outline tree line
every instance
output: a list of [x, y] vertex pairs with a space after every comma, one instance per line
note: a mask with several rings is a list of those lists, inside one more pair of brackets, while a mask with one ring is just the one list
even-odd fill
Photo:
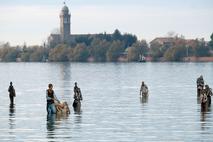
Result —
[[151, 43], [150, 45], [144, 40], [138, 40], [136, 36], [131, 34], [121, 34], [119, 30], [115, 30], [113, 34], [105, 34], [107, 33], [100, 34], [83, 36], [79, 36], [75, 39], [75, 43], [71, 45], [63, 44], [59, 44], [53, 47], [35, 46], [29, 46], [25, 45], [21, 47], [21, 46], [12, 47], [9, 43], [5, 43], [0, 45], [0, 60], [4, 62], [13, 62], [17, 61], [30, 62], [40, 62], [44, 61], [57, 62], [64, 62], [68, 61], [75, 62], [85, 62], [89, 61], [100, 62], [114, 62], [119, 61], [120, 58], [123, 58], [127, 61], [138, 61], [140, 56], [151, 57], [153, 61], [157, 61], [161, 60], [168, 61], [182, 61], [183, 57], [194, 56], [199, 57], [208, 56], [212, 56], [213, 46], [213, 33], [211, 36], [211, 40], [207, 43], [203, 40], [194, 40], [193, 45], [188, 45], [183, 38], [175, 37], [174, 44], [170, 45], [166, 45], [157, 43]]
[[213, 56], [213, 33], [211, 36], [211, 40], [208, 42], [204, 41], [204, 39], [198, 39], [192, 40], [192, 42], [191, 44], [187, 43], [187, 40], [180, 38], [174, 37], [175, 41], [174, 41], [173, 45], [160, 45], [156, 43], [151, 44], [150, 47], [150, 53], [154, 61], [162, 60], [167, 61], [183, 61], [184, 57], [208, 57]]

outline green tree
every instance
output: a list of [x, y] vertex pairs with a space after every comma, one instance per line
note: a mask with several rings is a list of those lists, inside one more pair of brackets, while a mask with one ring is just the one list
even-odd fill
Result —
[[117, 29], [116, 29], [112, 35], [113, 40], [121, 40], [122, 38], [121, 32]]
[[46, 58], [48, 54], [48, 53], [47, 49], [42, 47], [36, 46], [35, 47], [31, 47], [33, 48], [33, 52], [30, 56], [30, 61], [36, 62], [40, 62], [44, 60], [44, 58]]
[[124, 34], [122, 37], [122, 41], [124, 42], [125, 46], [125, 48], [132, 46], [133, 44], [137, 42], [137, 37], [134, 35], [128, 34]]
[[108, 49], [110, 45], [110, 42], [108, 42], [105, 40], [101, 40], [96, 38], [96, 40], [95, 38], [91, 44], [90, 53], [91, 57], [92, 56], [96, 59], [94, 60], [98, 62], [102, 62], [106, 61], [106, 54]]
[[210, 54], [209, 50], [210, 51], [209, 47], [202, 45], [198, 46], [195, 50], [195, 55], [198, 57], [203, 57], [211, 55]]
[[92, 36], [88, 34], [89, 35], [79, 35], [75, 40], [77, 44], [82, 43], [83, 43], [88, 46], [90, 45], [93, 39], [93, 37]]
[[213, 32], [210, 37], [211, 39], [208, 44], [211, 50], [213, 50]]
[[174, 61], [182, 61], [183, 57], [186, 57], [186, 50], [187, 50], [185, 46], [180, 46], [178, 47], [174, 47]]
[[9, 48], [8, 51], [3, 60], [7, 62], [15, 62], [18, 57], [19, 57], [20, 53], [20, 48]]
[[120, 41], [113, 41], [108, 50], [106, 54], [107, 56], [107, 61], [113, 62], [117, 61], [118, 57], [120, 56], [123, 51], [124, 53], [125, 48], [124, 47], [124, 43]]

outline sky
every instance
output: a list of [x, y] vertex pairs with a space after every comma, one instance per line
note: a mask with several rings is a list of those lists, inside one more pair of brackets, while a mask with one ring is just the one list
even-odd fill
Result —
[[[112, 33], [115, 29], [119, 29], [123, 33], [130, 33], [136, 35], [139, 40], [144, 39], [148, 41], [148, 42], [152, 40], [156, 37], [164, 37], [168, 35], [168, 32], [174, 32], [180, 35], [184, 35], [186, 39], [204, 38], [206, 41], [210, 40], [210, 36], [213, 32], [213, 0], [104, 0], [65, 0], [66, 4], [69, 8], [71, 15], [71, 34], [104, 33], [102, 32]], [[28, 45], [41, 45], [53, 31], [59, 28], [59, 14], [63, 5], [63, 0], [39, 0], [35, 1], [29, 0], [14, 0], [8, 1], [4, 0], [0, 0], [0, 43], [4, 42], [8, 42], [12, 45], [23, 45], [25, 42]]]

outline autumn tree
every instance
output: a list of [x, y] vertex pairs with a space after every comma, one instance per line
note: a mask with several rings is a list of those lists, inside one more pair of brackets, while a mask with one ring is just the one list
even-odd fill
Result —
[[85, 44], [77, 44], [75, 48], [73, 50], [73, 56], [72, 60], [74, 61], [78, 61], [83, 62], [87, 61], [87, 60], [89, 56], [89, 52]]
[[183, 57], [186, 57], [186, 46], [175, 46], [171, 48], [170, 48], [166, 51], [164, 55], [164, 59], [167, 61], [182, 61]]
[[68, 46], [65, 44], [61, 44], [56, 47], [50, 50], [49, 55], [49, 61], [54, 61], [63, 62], [68, 61], [67, 50], [68, 50]]

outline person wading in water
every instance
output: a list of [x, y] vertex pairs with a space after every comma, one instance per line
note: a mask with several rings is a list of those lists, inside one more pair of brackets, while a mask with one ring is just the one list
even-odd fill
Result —
[[53, 88], [53, 86], [54, 85], [50, 84], [49, 83], [48, 88], [46, 91], [47, 106], [47, 113], [50, 114], [56, 114], [56, 112], [55, 101], [59, 102], [59, 101], [55, 95]]
[[74, 91], [74, 95], [77, 93], [78, 89], [77, 82], [75, 82]]
[[147, 96], [148, 94], [148, 88], [146, 84], [145, 85], [144, 81], [142, 81], [140, 92], [140, 95], [143, 96]]
[[10, 82], [10, 85], [8, 89], [10, 101], [10, 105], [14, 105], [14, 98], [16, 95], [15, 90], [13, 86], [12, 82]]
[[197, 79], [197, 95], [200, 96], [201, 92], [202, 89], [203, 91], [204, 87], [204, 80], [202, 75], [198, 78]]
[[78, 103], [80, 106], [80, 101], [83, 100], [80, 88], [77, 86], [77, 82], [75, 82], [74, 91], [74, 98], [73, 96], [74, 100], [73, 105], [74, 108], [78, 106]]

